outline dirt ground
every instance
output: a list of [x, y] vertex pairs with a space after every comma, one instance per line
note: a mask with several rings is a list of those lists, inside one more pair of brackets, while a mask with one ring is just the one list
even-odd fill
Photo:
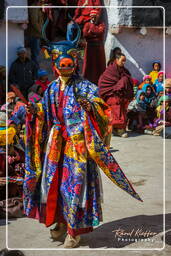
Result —
[[[26, 218], [16, 219], [8, 221], [8, 233], [7, 235], [8, 241], [5, 238], [5, 231], [6, 229], [5, 220], [0, 220], [0, 248], [4, 248], [7, 242], [10, 249], [19, 248], [23, 250], [26, 256], [61, 255], [88, 255], [124, 255], [140, 255], [144, 256], [149, 255], [156, 256], [161, 255], [165, 256], [171, 254], [171, 200], [169, 195], [171, 194], [171, 174], [170, 170], [171, 162], [171, 140], [166, 140], [166, 190], [164, 190], [163, 183], [163, 139], [160, 137], [145, 135], [136, 136], [135, 134], [126, 139], [117, 137], [112, 137], [112, 146], [111, 151], [123, 169], [125, 173], [132, 183], [134, 187], [144, 201], [143, 203], [137, 201], [117, 187], [101, 172], [102, 176], [104, 198], [103, 209], [103, 221], [99, 227], [95, 228], [94, 232], [82, 236], [81, 240], [80, 247], [72, 250], [63, 250], [63, 242], [65, 237], [58, 242], [54, 242], [50, 239], [49, 230], [43, 225], [34, 220]], [[166, 192], [166, 231], [165, 244], [163, 234], [163, 191]], [[124, 232], [131, 233], [127, 238], [124, 233], [120, 234], [118, 230], [122, 230]]]

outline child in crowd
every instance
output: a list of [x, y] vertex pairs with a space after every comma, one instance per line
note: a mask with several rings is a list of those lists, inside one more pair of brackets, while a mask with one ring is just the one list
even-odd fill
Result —
[[40, 102], [43, 96], [43, 90], [41, 86], [36, 84], [32, 86], [29, 90], [28, 98], [30, 102], [35, 103], [36, 103]]
[[156, 82], [155, 81], [158, 77], [158, 73], [161, 69], [161, 65], [159, 61], [154, 61], [152, 65], [153, 65], [153, 70], [148, 74], [150, 75], [152, 79], [152, 83]]
[[169, 78], [165, 80], [165, 94], [171, 97], [171, 78]]
[[153, 102], [153, 104], [156, 108], [158, 106], [158, 102], [161, 97], [163, 96], [164, 92], [164, 88], [160, 88], [159, 87], [158, 92], [156, 96], [156, 98]]
[[145, 93], [145, 101], [147, 105], [147, 109], [146, 113], [149, 121], [149, 125], [147, 126], [151, 126], [155, 117], [155, 106], [156, 96], [152, 86], [149, 84], [145, 84], [142, 89]]
[[140, 89], [141, 91], [145, 83], [146, 84], [151, 84], [152, 86], [152, 80], [151, 76], [147, 75], [146, 74], [143, 78], [143, 82], [138, 86], [139, 91]]
[[38, 80], [34, 83], [37, 85], [41, 86], [43, 93], [44, 93], [46, 89], [47, 89], [49, 84], [50, 84], [50, 81], [48, 79], [48, 72], [45, 70], [42, 69], [38, 70]]
[[136, 95], [138, 90], [138, 86], [139, 82], [137, 79], [133, 78], [132, 81], [133, 79], [133, 86], [134, 98]]
[[132, 127], [130, 126], [135, 126], [135, 121], [137, 125], [137, 127], [136, 128], [140, 130], [144, 129], [143, 128], [145, 118], [146, 120], [146, 115], [147, 105], [145, 99], [145, 92], [144, 92], [141, 90], [140, 89], [137, 93], [136, 99], [130, 102], [130, 104], [128, 106], [128, 111], [127, 115], [128, 119], [128, 128]]
[[152, 105], [153, 101], [155, 100], [156, 96], [153, 89], [152, 85], [148, 84], [144, 84], [143, 89], [142, 87], [142, 91], [144, 91], [145, 95], [145, 100], [148, 106]]
[[164, 78], [164, 73], [165, 72], [161, 71], [158, 73], [158, 78], [156, 79], [154, 83], [156, 92], [158, 95], [159, 91], [160, 91], [164, 88], [164, 84], [163, 86], [164, 80], [163, 82]]

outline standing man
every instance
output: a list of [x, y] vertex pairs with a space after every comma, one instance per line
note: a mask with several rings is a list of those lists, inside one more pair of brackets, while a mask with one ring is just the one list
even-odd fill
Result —
[[22, 47], [20, 47], [17, 49], [17, 53], [18, 57], [12, 64], [9, 73], [9, 84], [14, 85], [19, 89], [26, 99], [28, 94], [28, 89], [33, 85], [35, 80], [37, 76], [37, 68], [34, 62], [30, 60], [27, 56], [27, 52], [26, 48]]
[[131, 75], [128, 70], [124, 67], [126, 60], [126, 58], [124, 54], [121, 53], [116, 55], [116, 58], [114, 62], [108, 66], [104, 72], [101, 76], [99, 80], [99, 91], [100, 95], [105, 102], [110, 106], [111, 106], [113, 118], [112, 122], [113, 128], [113, 130], [116, 134], [125, 138], [129, 136], [126, 132], [127, 116], [126, 117], [127, 112], [127, 108], [129, 103], [133, 98], [133, 82], [131, 76]]
[[[41, 8], [30, 8], [28, 9], [29, 13], [29, 19], [28, 32], [30, 44], [31, 52], [31, 58], [36, 64], [38, 68], [39, 66], [39, 64], [37, 59], [39, 55], [40, 51], [40, 39], [42, 36], [42, 29], [44, 22], [44, 15]], [[44, 2], [43, 0], [37, 0], [39, 1], [34, 1], [32, 6], [39, 6], [45, 3]]]

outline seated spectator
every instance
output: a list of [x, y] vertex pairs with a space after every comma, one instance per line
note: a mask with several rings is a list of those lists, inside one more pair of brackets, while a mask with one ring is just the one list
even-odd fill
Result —
[[50, 81], [48, 79], [48, 72], [45, 70], [42, 69], [38, 70], [38, 80], [36, 80], [35, 84], [41, 86], [43, 93], [44, 93], [46, 89], [47, 89], [49, 84], [50, 84]]
[[154, 92], [153, 89], [152, 85], [148, 84], [144, 84], [143, 88], [142, 86], [142, 91], [146, 92], [145, 93], [145, 100], [148, 105], [149, 105], [154, 101], [156, 97]]
[[29, 101], [33, 103], [37, 103], [40, 102], [43, 96], [43, 91], [41, 86], [36, 84], [32, 86], [29, 91], [28, 97]]
[[165, 87], [164, 85], [165, 89], [165, 94], [169, 96], [171, 96], [171, 78], [169, 78], [165, 80]]
[[164, 89], [162, 88], [161, 87], [158, 91], [158, 95], [157, 93], [156, 98], [153, 102], [153, 104], [156, 108], [158, 106], [158, 102], [161, 97], [162, 97], [164, 93]]
[[148, 84], [145, 84], [142, 89], [145, 93], [145, 101], [147, 105], [147, 109], [146, 113], [148, 118], [148, 122], [149, 124], [147, 125], [151, 126], [153, 123], [155, 116], [155, 105], [156, 95], [153, 89], [152, 85]]
[[8, 92], [7, 95], [7, 104], [2, 105], [1, 110], [2, 111], [6, 111], [7, 108], [8, 110], [8, 119], [16, 112], [18, 111], [21, 106], [25, 106], [26, 105], [22, 102], [21, 102], [19, 98], [17, 98], [14, 92]]
[[142, 89], [144, 85], [144, 84], [148, 84], [152, 85], [152, 80], [151, 76], [147, 75], [146, 74], [143, 78], [143, 81], [138, 87], [139, 90], [143, 90]]
[[144, 92], [141, 90], [137, 92], [137, 94], [136, 99], [130, 102], [128, 106], [128, 111], [127, 115], [128, 119], [128, 128], [130, 128], [130, 125], [133, 124], [133, 121], [136, 120], [137, 126], [136, 128], [141, 129], [143, 128], [144, 124], [144, 120], [147, 119], [146, 115], [147, 105], [145, 99], [145, 92]]
[[16, 96], [14, 92], [8, 92], [7, 95], [7, 103], [2, 105], [1, 107], [1, 111], [5, 111], [8, 110], [8, 116], [9, 118], [14, 110], [15, 104], [15, 102]]
[[158, 77], [158, 73], [161, 69], [161, 65], [159, 61], [156, 61], [152, 63], [154, 64], [152, 64], [153, 66], [153, 70], [148, 74], [150, 75], [152, 79], [152, 82], [153, 84]]
[[37, 77], [37, 69], [35, 63], [28, 58], [27, 55], [27, 50], [23, 47], [19, 47], [17, 50], [17, 52], [18, 58], [12, 63], [9, 74], [9, 82], [11, 85], [15, 85], [21, 92], [24, 96], [26, 99], [28, 95], [28, 89], [33, 85], [35, 80]]
[[157, 95], [159, 92], [160, 91], [164, 88], [164, 84], [163, 86], [164, 82], [163, 79], [164, 81], [164, 72], [162, 71], [161, 70], [158, 74], [158, 78], [155, 80], [154, 84]]
[[[157, 117], [154, 122], [155, 131], [154, 129], [153, 134], [154, 135], [162, 135], [164, 126], [165, 126], [165, 137], [167, 138], [171, 138], [171, 97], [167, 96], [162, 96], [159, 100], [157, 110], [156, 108], [157, 113]], [[166, 102], [165, 103], [165, 104], [162, 103]], [[165, 112], [165, 116], [164, 114]]]

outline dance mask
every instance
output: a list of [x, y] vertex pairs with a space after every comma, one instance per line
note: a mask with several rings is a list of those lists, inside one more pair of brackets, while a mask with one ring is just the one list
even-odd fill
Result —
[[78, 60], [77, 61], [78, 55], [77, 47], [80, 37], [81, 33], [80, 29], [78, 25], [72, 21], [68, 24], [67, 29], [66, 41], [53, 42], [49, 42], [46, 37], [44, 30], [42, 31], [43, 35], [43, 38], [48, 42], [48, 46], [43, 47], [45, 55], [45, 57], [51, 56], [52, 62], [52, 68], [56, 75], [57, 76], [69, 77], [70, 76], [75, 72], [77, 66]]

